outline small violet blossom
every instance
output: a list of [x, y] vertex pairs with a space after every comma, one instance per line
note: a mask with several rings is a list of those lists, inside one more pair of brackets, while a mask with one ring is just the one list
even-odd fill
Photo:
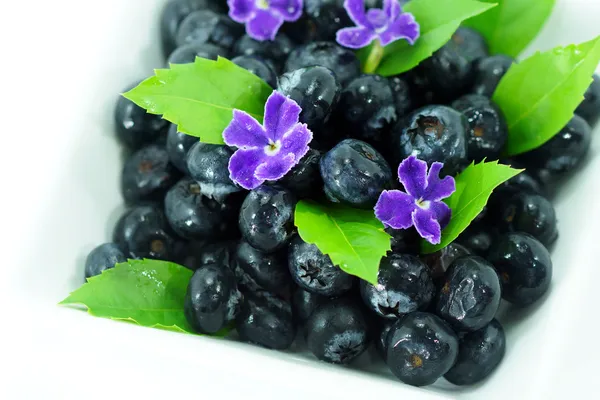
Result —
[[274, 40], [279, 29], [282, 25], [284, 21], [292, 22], [298, 20], [302, 14], [303, 6], [303, 0], [228, 0], [229, 12], [229, 16], [236, 22], [246, 24], [246, 31], [248, 35], [254, 39], [261, 41], [268, 40]]
[[233, 113], [233, 119], [223, 133], [224, 142], [230, 146], [234, 146], [238, 149], [229, 160], [229, 170], [231, 179], [245, 189], [251, 190], [259, 186], [267, 180], [279, 180], [295, 166], [309, 150], [308, 145], [311, 141], [313, 136], [306, 124], [299, 123], [301, 108], [296, 102], [275, 90], [266, 101], [263, 125], [247, 113], [236, 109]]
[[410, 156], [399, 165], [398, 172], [399, 179], [407, 193], [397, 190], [383, 191], [375, 207], [375, 216], [386, 225], [395, 229], [406, 229], [414, 225], [418, 233], [431, 244], [439, 244], [441, 240], [441, 231], [449, 223], [451, 216], [451, 209], [440, 200], [448, 197], [456, 190], [454, 178], [447, 176], [442, 179], [438, 176], [444, 164], [438, 162], [434, 162], [427, 173], [427, 162], [418, 159], [414, 156]]
[[337, 32], [337, 42], [344, 47], [356, 49], [364, 47], [368, 45], [374, 40], [378, 39], [381, 45], [385, 46], [392, 42], [402, 39], [407, 40], [410, 44], [414, 44], [420, 34], [420, 27], [411, 13], [402, 13], [401, 6], [397, 0], [384, 0], [384, 5], [383, 9], [372, 8], [365, 12], [364, 0], [345, 0], [344, 6], [351, 20], [355, 23], [356, 27], [345, 28], [341, 29]]

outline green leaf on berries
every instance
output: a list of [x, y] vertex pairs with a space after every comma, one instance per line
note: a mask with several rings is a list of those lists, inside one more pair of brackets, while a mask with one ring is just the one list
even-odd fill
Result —
[[[420, 36], [412, 47], [405, 39], [397, 41], [386, 46], [384, 56], [375, 73], [385, 76], [392, 76], [410, 70], [429, 57], [451, 39], [453, 35], [463, 21], [486, 11], [496, 5], [473, 0], [412, 0], [403, 7], [403, 11], [412, 13], [420, 26]], [[361, 50], [358, 55], [364, 65], [371, 46]]]
[[517, 64], [513, 64], [501, 81], [492, 98], [503, 111], [508, 125], [509, 135], [505, 151], [508, 156], [520, 154], [536, 148], [547, 142], [565, 126], [573, 116], [575, 110], [584, 98], [584, 93], [591, 83], [593, 74], [600, 60], [600, 36], [595, 39], [581, 44], [555, 48], [543, 53], [539, 52]]
[[480, 0], [490, 3], [498, 3], [497, 7], [468, 20], [464, 25], [476, 29], [485, 37], [491, 54], [505, 54], [516, 58], [538, 34], [553, 10], [555, 0]]
[[500, 164], [496, 161], [491, 162], [482, 162], [478, 164], [473, 163], [462, 172], [455, 177], [456, 191], [448, 198], [443, 201], [452, 209], [451, 221], [442, 232], [441, 244], [434, 245], [422, 240], [422, 253], [432, 253], [445, 247], [456, 239], [482, 211], [494, 189], [502, 183], [521, 173], [523, 170], [514, 169], [509, 166]]
[[145, 80], [123, 96], [153, 114], [162, 115], [164, 119], [178, 125], [178, 131], [192, 136], [199, 137], [202, 142], [214, 144], [223, 144], [222, 132], [229, 124], [232, 118], [233, 108], [245, 111], [262, 122], [266, 100], [273, 90], [269, 85], [255, 75], [224, 58], [215, 61], [198, 57], [194, 63], [184, 64], [171, 64], [170, 69], [155, 69], [155, 75]]
[[334, 263], [347, 273], [356, 276], [373, 284], [377, 284], [377, 276], [381, 258], [391, 249], [390, 235], [385, 232], [383, 224], [376, 218], [372, 210], [361, 210], [339, 205], [325, 205], [307, 201], [301, 201], [296, 205], [295, 214], [295, 221], [300, 237], [307, 243], [315, 244], [321, 252], [328, 255]]

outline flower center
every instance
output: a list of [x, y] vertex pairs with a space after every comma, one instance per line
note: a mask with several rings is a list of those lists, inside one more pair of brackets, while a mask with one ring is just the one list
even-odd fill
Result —
[[429, 209], [430, 203], [430, 201], [427, 201], [420, 198], [421, 199], [416, 200], [415, 203], [416, 205], [422, 209]]
[[282, 141], [278, 140], [274, 143], [271, 139], [269, 143], [264, 149], [265, 153], [270, 156], [276, 155], [280, 150], [281, 148], [281, 142]]
[[380, 9], [371, 9], [367, 11], [367, 19], [373, 26], [377, 31], [385, 30], [388, 22], [387, 17], [384, 11]]
[[255, 3], [256, 7], [260, 9], [266, 10], [269, 9], [269, 5], [268, 0], [256, 0]]

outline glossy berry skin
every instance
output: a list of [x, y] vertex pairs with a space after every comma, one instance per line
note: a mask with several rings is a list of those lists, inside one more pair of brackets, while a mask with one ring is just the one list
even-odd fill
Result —
[[481, 95], [466, 95], [453, 102], [452, 107], [458, 111], [464, 114], [468, 121], [468, 125], [466, 133], [468, 146], [468, 159], [479, 162], [485, 158], [492, 160], [498, 159], [508, 137], [508, 130], [504, 116], [499, 107], [488, 98]]
[[437, 281], [443, 278], [451, 264], [456, 260], [471, 254], [469, 250], [462, 245], [455, 242], [452, 242], [447, 246], [433, 253], [420, 256], [425, 263], [426, 263], [430, 270], [431, 275], [434, 280]]
[[226, 266], [233, 270], [234, 268], [235, 253], [237, 248], [237, 241], [233, 240], [228, 240], [224, 241], [219, 241], [206, 244], [200, 248], [197, 260], [197, 267], [210, 264], [217, 264]]
[[216, 60], [219, 56], [227, 58], [229, 54], [228, 50], [222, 48], [213, 44], [207, 43], [189, 43], [175, 49], [169, 56], [167, 60], [167, 65], [174, 64], [186, 64], [195, 62], [196, 57], [207, 58], [205, 59]]
[[394, 375], [404, 383], [415, 386], [424, 386], [432, 384], [452, 367], [457, 357], [459, 349], [458, 338], [447, 323], [435, 315], [422, 312], [415, 312], [397, 320], [391, 328], [387, 336], [387, 364]]
[[575, 114], [584, 118], [589, 125], [593, 127], [597, 122], [600, 116], [600, 76], [594, 73], [593, 81], [584, 94], [584, 99], [575, 112]]
[[238, 56], [230, 60], [235, 64], [245, 69], [260, 78], [270, 86], [275, 88], [277, 84], [277, 76], [275, 72], [264, 60], [257, 56]]
[[170, 162], [183, 173], [185, 174], [189, 173], [186, 160], [187, 153], [192, 146], [200, 140], [195, 137], [182, 133], [177, 130], [177, 125], [172, 124], [169, 130], [167, 137], [166, 148]]
[[514, 63], [514, 59], [506, 55], [498, 54], [480, 59], [475, 65], [474, 82], [471, 92], [475, 94], [482, 95], [491, 98], [499, 83], [510, 67]]
[[292, 306], [295, 320], [300, 323], [304, 323], [312, 314], [315, 310], [327, 302], [328, 298], [303, 289], [298, 286], [293, 293], [292, 298]]
[[530, 234], [547, 247], [554, 243], [558, 236], [556, 213], [551, 202], [541, 195], [524, 193], [519, 193], [505, 200], [501, 213], [501, 219], [499, 220], [498, 227], [501, 232], [522, 232]]
[[477, 256], [469, 256], [456, 259], [447, 271], [444, 285], [440, 291], [437, 301], [436, 314], [444, 319], [458, 331], [472, 331], [480, 329], [489, 323], [494, 317], [500, 304], [501, 296], [500, 281], [492, 265], [482, 258]]
[[356, 77], [360, 74], [360, 62], [354, 53], [350, 49], [346, 49], [338, 45], [334, 42], [313, 42], [306, 45], [299, 46], [291, 52], [286, 62], [285, 71], [287, 72], [310, 66], [322, 66], [334, 71], [338, 80], [342, 85]]
[[146, 202], [161, 202], [165, 194], [170, 188], [180, 177], [179, 171], [170, 163], [168, 153], [164, 147], [156, 145], [150, 145], [139, 150], [129, 157], [125, 163], [122, 171], [121, 180], [121, 189], [124, 200], [129, 204], [138, 204]]
[[119, 247], [119, 246], [113, 243], [105, 243], [93, 249], [88, 255], [85, 262], [85, 279], [102, 274], [106, 270], [114, 267], [118, 263], [126, 262], [127, 258]]
[[370, 341], [370, 331], [368, 322], [360, 307], [350, 300], [342, 298], [333, 300], [314, 311], [306, 323], [305, 328], [305, 338], [308, 349], [320, 360], [336, 364], [348, 364], [365, 351]]
[[333, 264], [329, 256], [323, 254], [315, 245], [304, 242], [298, 235], [291, 242], [289, 248], [288, 263], [292, 278], [300, 287], [314, 293], [326, 296], [338, 296], [350, 290], [355, 280], [353, 276], [349, 275]]
[[243, 237], [256, 249], [269, 253], [280, 249], [286, 245], [291, 237], [294, 229], [294, 211], [296, 203], [296, 198], [289, 190], [279, 187], [272, 187], [263, 185], [250, 192], [243, 202], [239, 216], [239, 227]]
[[346, 139], [339, 143], [322, 157], [320, 164], [320, 170], [324, 185], [324, 189], [330, 201], [343, 203], [354, 207], [367, 209], [373, 207], [377, 201], [382, 191], [392, 187], [392, 172], [390, 166], [380, 153], [375, 150], [372, 146], [362, 141], [354, 139]]
[[338, 118], [345, 131], [352, 137], [360, 139], [373, 144], [381, 143], [384, 138], [388, 136], [388, 131], [397, 120], [395, 97], [388, 80], [378, 75], [362, 75], [352, 80], [344, 87], [337, 110]]
[[258, 41], [247, 35], [244, 35], [238, 39], [234, 46], [233, 54], [240, 56], [244, 55], [249, 56], [257, 56], [272, 63], [275, 67], [275, 72], [279, 73], [294, 46], [290, 39], [284, 33], [278, 33], [276, 37], [273, 41]]
[[302, 109], [300, 116], [300, 122], [307, 124], [310, 129], [314, 131], [323, 128], [324, 124], [329, 120], [331, 113], [338, 103], [341, 91], [341, 87], [333, 71], [325, 67], [319, 66], [312, 66], [290, 71], [280, 76], [278, 83], [278, 90], [299, 104]]
[[498, 366], [504, 357], [506, 346], [506, 340], [504, 330], [500, 323], [495, 319], [482, 328], [476, 331], [468, 333], [459, 339], [459, 353], [455, 364], [444, 376], [449, 382], [455, 385], [471, 385], [481, 381], [491, 374]]
[[388, 319], [394, 319], [415, 311], [426, 309], [434, 296], [435, 288], [427, 266], [416, 256], [400, 254], [392, 254], [382, 259], [378, 272], [378, 284], [375, 286], [365, 281], [360, 282], [361, 295], [367, 307], [381, 317]]
[[487, 259], [494, 265], [499, 276], [502, 287], [502, 298], [518, 306], [527, 306], [539, 300], [546, 292], [550, 285], [552, 276], [552, 261], [548, 250], [534, 237], [525, 233], [509, 233], [502, 236], [493, 244]]
[[175, 247], [176, 241], [162, 209], [158, 207], [149, 205], [144, 206], [138, 206], [126, 212], [118, 221], [113, 231], [113, 242], [122, 249], [127, 258], [147, 258], [171, 261], [175, 255]]
[[291, 191], [299, 198], [304, 198], [315, 197], [322, 190], [323, 184], [319, 168], [321, 157], [321, 153], [317, 150], [311, 148], [308, 152], [292, 170], [277, 182]]
[[[119, 141], [130, 149], [135, 150], [139, 149], [144, 146], [148, 145], [165, 136], [170, 124], [159, 115], [151, 114], [131, 101], [122, 96], [119, 96], [114, 112], [114, 118], [116, 134]], [[135, 84], [127, 87], [124, 91], [128, 91], [137, 86], [137, 81]]]
[[495, 228], [493, 228], [482, 223], [476, 223], [471, 225], [457, 238], [457, 242], [468, 249], [472, 253], [482, 257], [486, 257], [497, 233]]
[[298, 38], [305, 42], [311, 42], [321, 40], [335, 41], [337, 31], [342, 28], [352, 26], [352, 22], [343, 7], [343, 0], [304, 0], [304, 12], [302, 18], [296, 24], [294, 32]]
[[413, 110], [414, 106], [414, 102], [412, 96], [410, 85], [405, 77], [397, 76], [388, 78], [389, 84], [391, 88], [393, 93], [396, 110], [397, 117], [400, 118], [406, 115]]
[[551, 175], [558, 176], [576, 170], [584, 160], [589, 151], [591, 142], [592, 132], [589, 124], [581, 117], [575, 115], [564, 128], [547, 142], [541, 146], [523, 155], [518, 159], [530, 167], [547, 170]]
[[465, 116], [450, 107], [437, 105], [431, 105], [416, 110], [405, 119], [400, 121], [392, 131], [391, 142], [391, 148], [395, 164], [398, 164], [407, 157], [414, 155], [430, 164], [437, 161], [445, 164], [441, 174], [449, 174], [453, 175], [460, 170], [462, 166], [467, 165], [467, 145], [466, 132], [468, 128], [468, 122]]
[[418, 233], [414, 228], [404, 229], [398, 229], [398, 230], [388, 227], [384, 229], [391, 237], [391, 250], [393, 253], [417, 255], [420, 251], [421, 238]]
[[233, 321], [240, 310], [240, 304], [243, 297], [237, 288], [233, 272], [225, 266], [217, 264], [209, 264], [195, 271], [188, 285], [184, 306], [184, 312], [187, 320], [194, 330], [200, 333], [213, 334], [224, 328]]
[[297, 332], [293, 319], [291, 308], [286, 302], [274, 296], [264, 296], [254, 293], [247, 293], [244, 298], [241, 310], [236, 319], [236, 327], [241, 340], [259, 345], [271, 349], [284, 350], [290, 347], [294, 340]]
[[242, 190], [229, 178], [228, 164], [233, 152], [229, 147], [222, 145], [216, 145], [204, 143], [198, 142], [191, 147], [187, 154], [186, 159], [188, 169], [190, 177], [199, 183], [202, 192], [210, 197], [223, 198], [233, 193]]
[[384, 320], [381, 325], [380, 329], [375, 342], [375, 346], [377, 351], [381, 357], [385, 360], [387, 356], [387, 349], [388, 345], [387, 336], [389, 332], [394, 324], [395, 320]]
[[176, 41], [177, 46], [182, 46], [189, 43], [211, 43], [228, 50], [232, 49], [233, 45], [242, 35], [244, 31], [243, 26], [236, 23], [224, 15], [221, 15], [209, 10], [200, 10], [192, 13], [183, 20], [177, 32]]

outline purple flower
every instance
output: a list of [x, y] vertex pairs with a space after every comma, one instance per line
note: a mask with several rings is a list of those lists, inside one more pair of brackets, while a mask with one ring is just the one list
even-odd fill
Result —
[[233, 119], [223, 133], [224, 142], [230, 146], [234, 146], [238, 148], [229, 161], [229, 170], [231, 179], [244, 188], [250, 190], [259, 186], [267, 180], [277, 180], [281, 178], [295, 166], [309, 150], [308, 144], [312, 139], [312, 132], [308, 129], [306, 124], [299, 123], [299, 115], [302, 109], [297, 103], [278, 92], [274, 91], [268, 98], [265, 106], [264, 121], [263, 125], [247, 113], [236, 109], [233, 113]]
[[340, 29], [337, 33], [337, 42], [343, 46], [356, 49], [364, 47], [370, 44], [373, 40], [378, 39], [383, 47], [399, 39], [404, 39], [413, 45], [420, 33], [420, 28], [413, 15], [409, 13], [402, 13], [401, 6], [397, 0], [384, 0], [384, 5], [383, 9], [372, 8], [365, 12], [364, 4], [364, 0], [345, 0], [344, 6], [349, 16], [356, 25], [356, 27], [346, 28]]
[[289, 22], [298, 20], [302, 14], [303, 6], [303, 0], [227, 0], [229, 8], [229, 15], [234, 21], [246, 24], [246, 31], [249, 36], [259, 41], [270, 40], [274, 40], [279, 29], [285, 20]]
[[435, 161], [427, 173], [427, 162], [418, 159], [414, 156], [410, 156], [399, 165], [398, 172], [399, 179], [407, 193], [398, 190], [384, 191], [381, 195], [375, 207], [375, 216], [386, 225], [395, 229], [406, 229], [414, 225], [419, 234], [431, 244], [439, 244], [441, 240], [441, 230], [449, 223], [451, 216], [451, 209], [441, 200], [451, 195], [455, 190], [455, 180], [451, 177], [439, 178], [439, 174], [444, 164]]

